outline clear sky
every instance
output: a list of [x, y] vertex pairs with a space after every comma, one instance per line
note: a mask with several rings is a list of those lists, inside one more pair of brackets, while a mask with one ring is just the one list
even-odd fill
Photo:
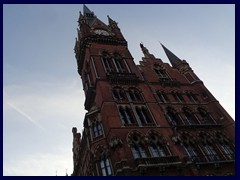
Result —
[[[72, 152], [72, 127], [77, 127], [81, 133], [84, 116], [86, 112], [83, 105], [85, 101], [81, 80], [77, 72], [77, 65], [73, 50], [75, 42], [77, 23], [79, 12], [83, 10], [83, 5], [10, 5], [3, 5], [3, 112], [3, 175], [46, 175], [50, 176], [59, 175], [65, 175], [67, 169], [69, 176], [73, 171]], [[87, 7], [92, 10], [99, 19], [107, 24], [107, 14], [117, 22], [128, 43], [129, 49], [137, 65], [143, 55], [139, 45], [141, 41], [155, 57], [160, 58], [165, 62], [169, 62], [160, 45], [159, 41], [180, 58], [187, 61], [198, 76], [226, 110], [235, 120], [235, 5], [165, 5], [158, 4], [148, 5], [109, 5], [91, 4]]]

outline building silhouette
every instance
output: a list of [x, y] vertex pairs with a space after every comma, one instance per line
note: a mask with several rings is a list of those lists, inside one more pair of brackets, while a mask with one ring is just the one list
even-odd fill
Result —
[[132, 56], [128, 49], [127, 43], [117, 23], [108, 16], [108, 26], [99, 19], [84, 4], [83, 13], [80, 13], [78, 35], [75, 46], [75, 54], [77, 61], [78, 72], [81, 77], [86, 99], [84, 105], [87, 112], [84, 119], [84, 129], [81, 135], [76, 128], [72, 128], [73, 138], [73, 162], [74, 168], [72, 176], [108, 176], [129, 175], [127, 176], [150, 175], [202, 176], [219, 175], [235, 175], [235, 122], [204, 85], [191, 68], [186, 60], [181, 60], [163, 45], [162, 46], [171, 64], [165, 62], [151, 54], [141, 42], [140, 47], [144, 55], [139, 66], [135, 64]]

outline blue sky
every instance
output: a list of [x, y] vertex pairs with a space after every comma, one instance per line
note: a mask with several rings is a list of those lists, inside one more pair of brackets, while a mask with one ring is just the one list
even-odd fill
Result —
[[[84, 106], [84, 95], [80, 77], [77, 73], [77, 67], [73, 49], [74, 48], [79, 11], [82, 11], [83, 5], [8, 5], [4, 4], [3, 9], [3, 112], [3, 175], [57, 175], [65, 175], [67, 168], [68, 174], [72, 174], [72, 127], [77, 127], [81, 133], [85, 113]], [[187, 60], [194, 71], [226, 110], [235, 120], [235, 5], [216, 5], [156, 5], [123, 5], [97, 5], [91, 4], [87, 5], [103, 22], [107, 23], [107, 15], [118, 22], [122, 32], [128, 42], [129, 49], [133, 56], [136, 64], [141, 60], [142, 53], [138, 43], [143, 42], [150, 52], [165, 62], [169, 62], [161, 47], [159, 41], [163, 44], [180, 58]]]

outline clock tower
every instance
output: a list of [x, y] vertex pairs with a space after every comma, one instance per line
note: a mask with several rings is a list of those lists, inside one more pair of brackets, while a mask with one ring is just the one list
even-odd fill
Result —
[[85, 101], [84, 105], [87, 112], [84, 119], [84, 129], [81, 135], [76, 128], [72, 128], [73, 138], [73, 160], [74, 168], [72, 176], [84, 176], [89, 175], [93, 176], [140, 175], [234, 175], [235, 160], [234, 129], [234, 121], [204, 85], [185, 60], [181, 60], [163, 45], [162, 46], [171, 64], [166, 63], [149, 52], [143, 44], [139, 44], [144, 56], [138, 66], [134, 63], [133, 58], [128, 48], [127, 42], [122, 34], [118, 24], [108, 16], [108, 26], [100, 20], [84, 4], [83, 11], [79, 17], [78, 35], [74, 49], [77, 62], [78, 72], [81, 78], [85, 95]]

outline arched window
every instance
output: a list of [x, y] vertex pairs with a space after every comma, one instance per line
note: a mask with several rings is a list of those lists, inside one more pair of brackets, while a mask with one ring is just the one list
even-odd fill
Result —
[[187, 93], [187, 95], [190, 101], [194, 103], [198, 103], [199, 101], [197, 98], [197, 96], [191, 92]]
[[180, 125], [179, 121], [179, 117], [177, 113], [172, 108], [168, 108], [166, 114], [168, 120], [171, 125]]
[[112, 63], [110, 56], [106, 53], [104, 52], [101, 59], [102, 59], [102, 61], [104, 68], [107, 73], [112, 72], [114, 71]]
[[116, 69], [116, 72], [121, 73], [131, 73], [131, 72], [127, 63], [125, 60], [126, 59], [121, 58], [123, 57], [117, 53], [115, 53], [113, 57], [113, 61]]
[[169, 77], [165, 70], [161, 67], [157, 65], [154, 67], [155, 74], [156, 73], [157, 74], [159, 78], [169, 78]]
[[148, 113], [148, 110], [144, 107], [143, 106], [141, 107], [138, 106], [134, 109], [136, 109], [136, 112], [138, 116], [138, 118], [141, 122], [142, 125], [144, 125], [148, 124], [152, 122], [150, 117]]
[[128, 140], [130, 144], [130, 146], [134, 159], [141, 158], [146, 158], [147, 156], [145, 148], [143, 143], [142, 142], [142, 137], [137, 133], [132, 133], [129, 138]]
[[188, 145], [185, 144], [183, 145], [187, 154], [191, 159], [192, 160], [194, 161], [197, 157], [197, 153], [194, 146], [192, 144], [188, 144]]
[[160, 100], [160, 102], [165, 103], [169, 102], [169, 100], [167, 96], [164, 92], [157, 92], [157, 94]]
[[113, 57], [114, 61], [114, 62], [116, 69], [117, 72], [121, 73], [125, 71], [125, 66], [123, 60], [119, 54], [114, 54], [114, 59]]
[[121, 101], [125, 101], [126, 100], [126, 96], [124, 90], [120, 88], [114, 88], [112, 91], [114, 100]]
[[235, 156], [234, 154], [235, 154], [229, 145], [225, 143], [221, 144], [220, 145], [221, 149], [224, 154], [225, 158], [226, 157], [228, 158], [226, 159], [233, 160]]
[[214, 120], [213, 119], [209, 113], [205, 110], [201, 108], [198, 108], [199, 115], [201, 116], [201, 124], [215, 124]]
[[217, 154], [215, 150], [211, 144], [203, 144], [203, 148], [208, 160], [212, 161], [219, 160], [219, 156]]
[[185, 101], [182, 96], [179, 92], [175, 92], [172, 94], [176, 101], [177, 102], [181, 102], [179, 103], [184, 102], [185, 102]]
[[150, 151], [152, 155], [152, 157], [162, 157], [166, 156], [166, 155], [162, 146], [163, 145], [156, 144], [152, 144], [150, 146], [149, 145]]
[[124, 126], [125, 125], [128, 126], [126, 125], [136, 124], [133, 118], [131, 111], [129, 107], [124, 107], [120, 106], [119, 109], [120, 118]]
[[108, 158], [104, 158], [100, 160], [100, 165], [101, 171], [103, 176], [108, 176], [112, 175], [112, 173], [110, 163]]
[[149, 135], [148, 133], [149, 145], [150, 143], [149, 148], [150, 152], [152, 157], [159, 157], [172, 156], [172, 155], [169, 149], [166, 139], [157, 133], [153, 131], [150, 131]]
[[103, 176], [111, 176], [112, 174], [112, 168], [110, 158], [108, 156], [109, 149], [101, 145], [98, 145], [95, 149], [93, 155], [96, 167], [96, 172], [97, 170], [98, 175]]
[[199, 123], [198, 122], [197, 117], [193, 114], [195, 113], [192, 113], [190, 109], [186, 108], [183, 108], [183, 114], [184, 112], [186, 122], [184, 122], [190, 125], [194, 125]]
[[229, 160], [233, 160], [235, 157], [234, 147], [231, 147], [230, 145], [231, 143], [229, 142], [231, 142], [227, 136], [222, 133], [223, 132], [217, 131], [219, 132], [216, 132], [215, 136], [218, 143], [219, 148], [222, 154], [225, 158]]
[[[187, 155], [187, 156], [191, 161], [196, 162], [202, 161], [201, 158], [203, 158], [201, 152], [198, 148], [194, 139], [195, 139], [194, 137], [187, 132], [188, 133], [184, 132], [183, 132], [181, 136], [181, 143]], [[206, 159], [202, 160], [205, 161], [205, 160]]]
[[213, 145], [212, 137], [209, 135], [203, 132], [202, 131], [199, 135], [199, 140], [203, 143], [201, 143], [202, 145], [201, 146], [205, 154], [205, 157], [207, 161], [219, 161], [220, 159], [219, 155], [217, 154], [216, 150]]
[[144, 148], [141, 144], [132, 144], [130, 145], [131, 149], [134, 159], [141, 158], [146, 158], [147, 156], [146, 157], [146, 152]]
[[92, 130], [93, 138], [100, 136], [104, 135], [103, 134], [102, 124], [98, 121], [96, 119], [96, 121], [92, 123]]
[[138, 89], [134, 88], [130, 88], [128, 91], [129, 97], [129, 101], [142, 101], [143, 100], [141, 94]]

